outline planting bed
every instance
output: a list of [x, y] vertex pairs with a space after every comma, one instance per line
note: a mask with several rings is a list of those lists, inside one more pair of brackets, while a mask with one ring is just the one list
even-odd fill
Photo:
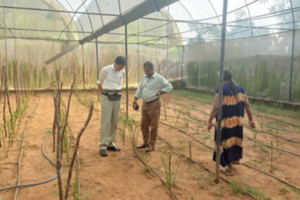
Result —
[[[115, 144], [123, 150], [119, 152], [108, 152], [108, 157], [104, 158], [99, 156], [99, 138], [101, 110], [100, 102], [97, 101], [97, 92], [86, 92], [76, 91], [72, 98], [68, 121], [69, 152], [63, 154], [62, 177], [64, 189], [68, 172], [68, 156], [72, 155], [75, 146], [72, 135], [71, 127], [76, 137], [88, 115], [90, 100], [94, 100], [94, 111], [92, 119], [82, 136], [79, 149], [80, 159], [80, 193], [71, 186], [69, 195], [69, 199], [156, 199], [261, 199], [300, 199], [300, 154], [298, 150], [300, 146], [300, 111], [290, 111], [257, 104], [253, 104], [254, 119], [258, 126], [255, 132], [249, 129], [247, 123], [247, 116], [244, 121], [244, 158], [240, 161], [244, 164], [235, 166], [236, 176], [230, 177], [221, 174], [222, 178], [218, 185], [213, 182], [214, 178], [215, 164], [212, 160], [212, 148], [214, 147], [213, 132], [209, 133], [206, 129], [206, 124], [213, 100], [213, 96], [205, 94], [175, 89], [172, 93], [164, 96], [164, 102], [166, 109], [162, 106], [158, 140], [155, 151], [147, 154], [142, 150], [135, 151], [132, 145], [134, 132], [138, 143], [142, 143], [142, 137], [139, 129], [140, 111], [134, 111], [129, 105], [129, 122], [122, 115]], [[16, 185], [18, 178], [18, 164], [24, 132], [28, 119], [32, 114], [26, 133], [20, 172], [20, 184], [26, 184], [44, 181], [56, 176], [56, 168], [42, 155], [42, 145], [48, 133], [49, 137], [45, 144], [45, 154], [56, 163], [56, 155], [53, 151], [53, 145], [51, 131], [54, 116], [53, 93], [40, 93], [30, 98], [13, 146], [9, 151], [8, 157], [4, 156], [3, 147], [0, 148], [1, 156], [0, 188]], [[45, 184], [31, 187], [20, 188], [17, 199], [59, 199], [58, 184], [56, 179]], [[172, 173], [177, 176], [171, 182], [170, 191], [165, 184], [166, 178], [165, 170], [162, 159], [166, 159], [168, 155], [172, 155], [171, 164]], [[0, 191], [0, 199], [14, 199], [16, 189]], [[125, 91], [122, 100], [121, 115], [126, 114]], [[67, 104], [69, 93], [62, 93], [63, 102]], [[130, 90], [129, 99], [131, 104], [134, 92]], [[273, 150], [269, 147], [273, 141]], [[15, 105], [12, 101], [12, 110]], [[271, 155], [273, 158], [271, 166]], [[75, 167], [73, 174], [77, 171]], [[73, 179], [72, 183], [77, 182]]]

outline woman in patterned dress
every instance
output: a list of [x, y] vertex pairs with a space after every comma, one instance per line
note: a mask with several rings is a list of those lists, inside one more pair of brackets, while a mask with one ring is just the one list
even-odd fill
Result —
[[[253, 120], [252, 113], [249, 102], [247, 96], [243, 87], [237, 84], [232, 80], [233, 76], [231, 70], [227, 69], [224, 69], [223, 95], [222, 106], [222, 119], [221, 124], [222, 128], [221, 135], [221, 144], [220, 148], [221, 152], [220, 163], [223, 167], [228, 166], [226, 173], [228, 175], [234, 175], [232, 164], [239, 164], [239, 160], [242, 158], [243, 142], [243, 128], [242, 123], [244, 116], [244, 110], [245, 108], [248, 116], [250, 128], [255, 128], [255, 123]], [[216, 125], [218, 121], [218, 116], [217, 116], [219, 105], [219, 88], [217, 88], [215, 92], [215, 98], [214, 103], [210, 117], [208, 121], [207, 129], [210, 131], [212, 127], [212, 121], [216, 116]], [[215, 148], [213, 156], [213, 160], [216, 161], [216, 147], [217, 127], [216, 127], [214, 136], [215, 144]]]

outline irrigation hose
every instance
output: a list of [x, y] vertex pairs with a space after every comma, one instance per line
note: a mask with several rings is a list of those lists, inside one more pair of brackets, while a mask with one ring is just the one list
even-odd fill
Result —
[[[166, 187], [166, 184], [160, 175], [151, 167], [144, 161], [143, 160], [140, 156], [135, 148], [134, 149], [135, 153], [140, 161], [146, 166], [150, 169], [151, 169], [152, 172], [155, 173], [155, 174], [164, 184]], [[167, 188], [171, 193], [177, 200], [180, 200], [177, 196], [171, 189], [172, 188]], [[75, 95], [80, 103], [84, 105], [84, 106], [88, 106], [76, 95]], [[73, 123], [80, 123], [78, 122], [70, 122]], [[101, 120], [99, 119], [94, 119], [95, 121], [97, 120]], [[98, 110], [98, 111], [100, 110], [96, 109], [94, 110]]]
[[[134, 150], [137, 156], [142, 163], [150, 169], [152, 170], [150, 171], [153, 171], [156, 175], [164, 184], [166, 187], [166, 183], [165, 182], [159, 174], [151, 167], [141, 158], [136, 149], [135, 147]], [[180, 200], [178, 196], [177, 198], [177, 195], [173, 192], [171, 188], [167, 188], [177, 200]]]
[[[2, 191], [10, 189], [18, 188], [27, 187], [41, 185], [52, 181], [56, 179], [58, 177], [56, 176], [52, 178], [44, 181], [35, 183], [27, 184], [12, 186], [4, 188], [0, 188], [0, 191]], [[55, 166], [56, 164], [49, 158], [47, 156], [44, 149], [45, 144], [49, 136], [49, 134], [47, 134], [46, 138], [43, 143], [42, 146], [42, 152], [44, 156], [49, 162]], [[61, 167], [61, 172], [62, 174], [63, 170]]]
[[[21, 184], [20, 183], [21, 171], [21, 164], [23, 152], [25, 145], [26, 134], [27, 132], [28, 126], [30, 122], [31, 119], [35, 113], [36, 110], [39, 105], [40, 99], [41, 99], [40, 96], [37, 96], [39, 99], [32, 113], [27, 121], [27, 122], [26, 126], [23, 132], [23, 138], [22, 143], [21, 150], [19, 158], [18, 167], [18, 178], [17, 185]], [[17, 188], [17, 189], [14, 196], [14, 200], [18, 199], [17, 198], [18, 192], [19, 192], [19, 188]]]
[[[243, 163], [242, 165], [253, 169], [260, 172], [277, 180], [299, 191], [300, 191], [300, 189], [295, 186], [288, 183], [272, 175], [261, 170], [255, 168], [247, 164], [245, 164]], [[181, 132], [191, 137], [198, 142], [203, 145], [210, 149], [214, 149], [209, 146], [205, 144], [199, 140], [197, 139], [193, 136], [182, 130], [178, 128], [168, 124], [160, 121], [160, 123], [162, 123], [163, 124], [179, 130]], [[276, 149], [277, 149], [284, 152], [295, 156], [300, 157], [300, 155], [284, 150], [283, 149], [275, 148]], [[193, 160], [193, 162], [194, 162], [205, 169], [211, 172], [208, 168], [206, 168], [199, 163]], [[269, 145], [266, 145], [260, 142], [256, 142], [264, 146], [271, 148]], [[245, 135], [245, 137], [253, 141], [255, 140]], [[191, 122], [198, 123], [196, 122], [191, 120], [187, 120]], [[171, 117], [178, 118], [173, 116], [168, 116], [169, 117]], [[182, 119], [186, 120], [188, 119], [180, 118], [178, 119]], [[159, 135], [158, 137], [162, 139]], [[84, 104], [84, 103], [80, 101], [80, 102]], [[173, 108], [169, 108], [167, 109], [171, 109]], [[287, 139], [288, 141], [290, 140], [288, 139]], [[183, 156], [187, 157], [184, 155], [183, 155]], [[226, 178], [225, 181], [227, 181]], [[249, 194], [250, 196], [252, 195], [250, 194]], [[171, 146], [170, 143], [169, 145]], [[175, 110], [174, 108], [173, 110]], [[200, 124], [199, 122], [198, 124]]]
[[[273, 148], [281, 151], [295, 156], [300, 157], [300, 155], [296, 154], [292, 152], [291, 152], [281, 149], [273, 147]], [[78, 99], [80, 103], [81, 103], [86, 106], [88, 106], [83, 102], [82, 102], [80, 98], [77, 96]], [[269, 148], [271, 148], [270, 146], [259, 142], [258, 143]], [[254, 140], [244, 134], [244, 136], [253, 141], [254, 141]], [[192, 120], [187, 120], [190, 122], [196, 123], [198, 122], [196, 122]], [[166, 109], [171, 109], [177, 111], [176, 109], [166, 107], [168, 108]], [[200, 120], [198, 121], [202, 121], [206, 123], [204, 120]], [[202, 124], [198, 123], [200, 125], [205, 125], [203, 124]], [[162, 123], [164, 122], [159, 122]]]
[[[242, 163], [242, 165], [247, 166], [245, 167], [251, 168], [262, 173], [275, 179], [295, 189], [299, 191], [300, 191], [300, 189], [293, 185], [275, 176], [263, 171], [252, 166], [248, 164]], [[196, 138], [190, 134], [178, 128], [163, 122], [159, 122], [165, 125], [169, 126], [175, 129], [177, 129], [181, 132], [189, 136], [199, 143], [208, 148], [212, 150], [213, 150], [213, 148], [207, 145]], [[158, 137], [162, 139], [159, 135]], [[165, 142], [169, 143], [166, 141], [165, 141]], [[193, 162], [195, 162], [194, 160]]]
[[[177, 153], [179, 155], [183, 156], [189, 160], [203, 168], [207, 171], [208, 171], [213, 174], [216, 174], [213, 171], [206, 167], [194, 160], [189, 158], [189, 157], [184, 154], [183, 154], [175, 147], [163, 138], [160, 136], [158, 136], [158, 137], [174, 149]], [[242, 192], [248, 195], [254, 199], [259, 200], [256, 197], [247, 192], [241, 188]], [[221, 176], [219, 176], [222, 180], [229, 184], [231, 183], [226, 179]]]

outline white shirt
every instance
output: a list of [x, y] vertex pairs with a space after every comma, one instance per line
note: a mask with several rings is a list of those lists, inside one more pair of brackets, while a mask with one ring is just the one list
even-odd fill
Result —
[[125, 71], [124, 69], [120, 71], [116, 71], [114, 67], [114, 64], [110, 64], [112, 65], [105, 66], [101, 71], [98, 79], [97, 84], [102, 84], [102, 88], [106, 90], [121, 90], [122, 83], [124, 75], [125, 75]]
[[142, 95], [144, 102], [149, 102], [154, 100], [158, 98], [158, 97], [157, 93], [160, 91], [166, 92], [167, 93], [171, 91], [173, 87], [162, 75], [158, 74], [155, 72], [150, 78], [146, 75], [143, 76], [139, 86], [136, 92], [135, 97], [140, 98]]

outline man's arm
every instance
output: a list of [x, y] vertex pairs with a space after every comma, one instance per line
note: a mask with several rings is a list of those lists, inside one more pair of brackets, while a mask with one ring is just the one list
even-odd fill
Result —
[[102, 84], [98, 84], [98, 88], [101, 94], [103, 93], [103, 91]]
[[164, 93], [169, 93], [173, 88], [172, 84], [163, 77], [162, 78], [162, 86], [163, 88], [159, 91], [159, 95], [166, 94]]
[[135, 109], [138, 105], [137, 100], [141, 97], [143, 90], [142, 86], [143, 78], [142, 79], [135, 94], [135, 96], [133, 102], [133, 109]]
[[102, 69], [99, 75], [97, 83], [98, 85], [98, 89], [102, 95], [103, 92], [103, 88], [102, 85], [106, 77], [107, 73], [105, 69]]

